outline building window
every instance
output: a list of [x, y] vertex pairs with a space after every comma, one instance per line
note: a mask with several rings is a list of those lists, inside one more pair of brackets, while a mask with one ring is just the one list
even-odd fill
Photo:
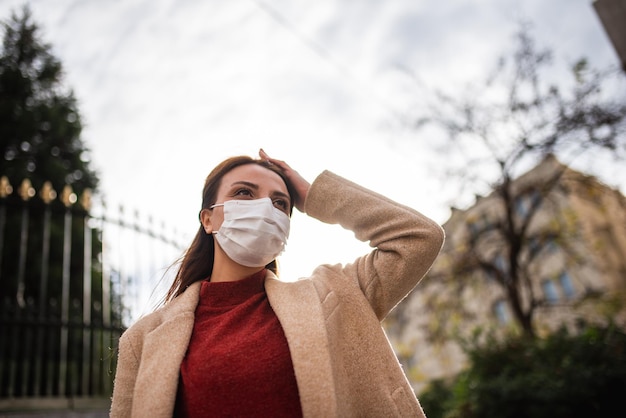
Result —
[[496, 301], [493, 308], [494, 314], [500, 324], [504, 325], [510, 322], [511, 318], [507, 304], [505, 300], [499, 299], [501, 300]]
[[467, 226], [472, 237], [474, 238], [494, 228], [494, 224], [484, 212], [479, 217], [475, 217], [467, 222]]
[[540, 199], [540, 193], [536, 190], [532, 190], [518, 197], [515, 202], [515, 208], [517, 215], [521, 218], [527, 217], [530, 211], [533, 206], [537, 205]]
[[557, 243], [553, 240], [552, 240], [543, 245], [545, 246], [547, 254], [548, 253], [553, 253], [557, 251], [558, 249], [559, 248]]
[[567, 272], [562, 272], [559, 278], [559, 281], [563, 295], [568, 299], [573, 299], [576, 294], [571, 278]]
[[529, 204], [528, 200], [523, 197], [521, 197], [516, 200], [515, 209], [518, 216], [522, 218], [526, 216], [530, 208], [529, 209]]
[[558, 248], [558, 244], [551, 238], [546, 238], [532, 237], [527, 240], [527, 247], [529, 252], [532, 256], [536, 256], [540, 253], [548, 254], [556, 252]]
[[528, 248], [531, 255], [534, 256], [540, 252], [542, 245], [540, 239], [536, 237], [532, 237], [528, 239]]
[[497, 269], [505, 277], [508, 273], [507, 263], [505, 260], [504, 256], [501, 254], [497, 254], [493, 261], [494, 265]]
[[470, 220], [467, 225], [469, 230], [472, 237], [476, 236], [480, 231], [479, 230], [479, 222], [476, 220]]
[[549, 303], [554, 303], [558, 301], [558, 296], [555, 284], [552, 280], [544, 280], [542, 284], [545, 300]]

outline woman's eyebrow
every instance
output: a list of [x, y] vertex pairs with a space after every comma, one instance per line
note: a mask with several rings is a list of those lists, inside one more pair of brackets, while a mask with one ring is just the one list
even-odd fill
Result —
[[280, 191], [275, 191], [271, 193], [273, 194], [273, 195], [281, 197], [287, 200], [288, 201], [290, 201], [290, 197], [289, 195], [284, 193]]
[[[256, 184], [248, 181], [243, 180], [239, 180], [232, 183], [231, 186], [232, 187], [239, 185], [243, 185], [258, 191], [259, 187], [260, 186]], [[277, 190], [272, 192], [272, 195], [278, 196], [286, 199], [289, 201], [291, 200], [289, 195], [281, 191]]]
[[257, 184], [246, 181], [236, 181], [231, 184], [231, 187], [238, 185], [244, 185], [253, 189], [257, 190], [259, 187]]

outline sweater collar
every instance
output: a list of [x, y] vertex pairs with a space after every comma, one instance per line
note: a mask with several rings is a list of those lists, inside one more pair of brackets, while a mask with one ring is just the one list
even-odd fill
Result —
[[212, 282], [205, 280], [201, 284], [199, 305], [205, 306], [220, 307], [239, 305], [250, 298], [257, 294], [265, 292], [264, 285], [266, 270], [264, 269], [256, 273], [240, 280], [227, 282]]

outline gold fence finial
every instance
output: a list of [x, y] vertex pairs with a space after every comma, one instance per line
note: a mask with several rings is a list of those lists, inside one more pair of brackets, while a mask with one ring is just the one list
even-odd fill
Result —
[[72, 187], [68, 184], [66, 184], [61, 195], [61, 202], [68, 208], [77, 201], [77, 197], [73, 192]]
[[81, 206], [87, 211], [91, 210], [92, 202], [92, 194], [91, 189], [87, 188], [83, 191], [80, 201]]
[[21, 184], [18, 192], [23, 201], [27, 201], [35, 195], [35, 189], [33, 188], [31, 183], [29, 179], [24, 179]]
[[13, 188], [9, 182], [8, 177], [3, 175], [0, 179], [0, 198], [5, 198], [13, 192]]
[[42, 200], [45, 204], [48, 204], [57, 197], [57, 193], [52, 187], [51, 181], [47, 181], [43, 184], [42, 188], [39, 193]]

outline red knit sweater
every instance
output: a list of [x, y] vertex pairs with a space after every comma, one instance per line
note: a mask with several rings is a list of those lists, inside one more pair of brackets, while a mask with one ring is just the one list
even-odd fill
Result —
[[284, 332], [268, 301], [264, 287], [265, 269], [256, 274], [237, 282], [202, 282], [200, 300], [195, 313], [195, 321], [192, 335], [186, 355], [181, 365], [175, 417], [302, 417], [300, 401], [291, 358]]

